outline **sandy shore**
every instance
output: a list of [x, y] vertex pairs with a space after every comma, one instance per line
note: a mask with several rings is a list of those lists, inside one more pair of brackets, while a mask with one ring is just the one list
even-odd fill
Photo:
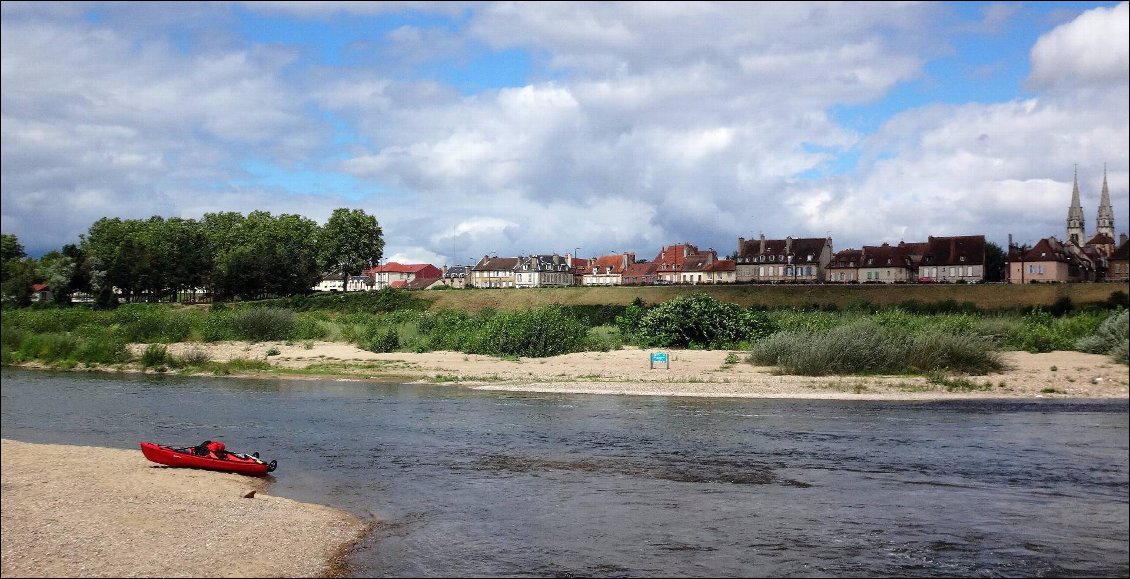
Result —
[[[1003, 354], [1008, 370], [983, 376], [954, 377], [965, 381], [965, 387], [932, 383], [924, 377], [892, 376], [843, 377], [814, 377], [778, 375], [774, 368], [755, 366], [745, 361], [745, 352], [681, 350], [668, 350], [670, 367], [650, 368], [649, 351], [631, 347], [607, 352], [585, 352], [545, 358], [504, 359], [453, 352], [403, 353], [372, 353], [343, 342], [175, 343], [168, 347], [169, 353], [180, 356], [197, 349], [217, 362], [242, 358], [268, 361], [278, 373], [305, 377], [384, 380], [449, 384], [468, 388], [544, 392], [766, 398], [889, 399], [1023, 398], [1050, 397], [1096, 398], [1128, 398], [1130, 378], [1127, 365], [1114, 363], [1107, 356], [1066, 351], [1037, 354], [1009, 351]], [[134, 344], [132, 349], [139, 354], [146, 345]], [[731, 352], [741, 361], [726, 363]]]
[[[3, 577], [325, 577], [341, 571], [344, 552], [365, 530], [365, 525], [351, 514], [318, 505], [300, 503], [267, 494], [265, 480], [233, 474], [165, 467], [145, 460], [140, 450], [113, 449], [25, 443], [6, 439], [2, 441], [2, 504], [0, 509]], [[243, 498], [251, 490], [257, 491], [252, 498]]]

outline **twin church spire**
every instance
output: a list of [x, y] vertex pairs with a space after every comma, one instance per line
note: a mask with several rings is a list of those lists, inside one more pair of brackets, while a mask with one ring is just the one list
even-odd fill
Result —
[[[1077, 247], [1082, 247], [1088, 240], [1085, 234], [1085, 220], [1082, 207], [1078, 181], [1078, 173], [1076, 165], [1071, 205], [1068, 211], [1067, 222], [1067, 240], [1074, 243]], [[1114, 238], [1114, 215], [1110, 200], [1109, 190], [1105, 164], [1101, 197], [1096, 219], [1096, 235], [1106, 234], [1112, 241]]]

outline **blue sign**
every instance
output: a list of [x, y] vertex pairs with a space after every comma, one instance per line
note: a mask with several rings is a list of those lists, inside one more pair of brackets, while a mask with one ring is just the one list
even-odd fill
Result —
[[663, 352], [655, 352], [651, 354], [651, 359], [652, 363], [667, 363], [668, 359], [667, 353]]

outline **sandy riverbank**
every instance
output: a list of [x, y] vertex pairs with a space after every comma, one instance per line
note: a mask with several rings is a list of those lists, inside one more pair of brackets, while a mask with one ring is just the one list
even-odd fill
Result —
[[[342, 571], [344, 550], [363, 534], [366, 526], [353, 515], [320, 505], [307, 504], [272, 496], [265, 489], [267, 480], [233, 474], [165, 467], [145, 460], [140, 450], [113, 449], [25, 443], [6, 439], [2, 441], [2, 506], [0, 510], [3, 577], [324, 577]], [[257, 491], [252, 498], [243, 498], [251, 489]]]
[[[469, 388], [545, 392], [764, 398], [934, 399], [1067, 397], [1078, 398], [1128, 398], [1130, 379], [1127, 365], [1114, 363], [1107, 356], [1065, 351], [1037, 354], [1022, 352], [1003, 352], [1008, 370], [988, 375], [959, 377], [976, 388], [954, 387], [932, 383], [924, 377], [893, 376], [841, 377], [815, 377], [778, 375], [774, 368], [755, 366], [745, 362], [745, 352], [681, 350], [669, 350], [670, 368], [650, 368], [648, 351], [631, 347], [607, 352], [585, 352], [545, 358], [504, 359], [453, 352], [399, 353], [372, 353], [343, 342], [306, 342], [302, 343], [262, 342], [179, 343], [168, 346], [169, 354], [181, 356], [195, 349], [204, 352], [214, 362], [242, 358], [268, 361], [277, 373], [326, 378], [413, 381], [450, 384]], [[727, 364], [727, 356], [732, 353], [741, 361]], [[130, 346], [139, 354], [145, 345]]]

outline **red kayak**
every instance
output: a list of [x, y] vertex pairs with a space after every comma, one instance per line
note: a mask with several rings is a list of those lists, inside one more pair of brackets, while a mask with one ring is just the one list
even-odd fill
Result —
[[257, 452], [252, 455], [230, 452], [225, 449], [222, 443], [208, 441], [196, 447], [175, 447], [146, 442], [140, 442], [141, 451], [148, 460], [173, 467], [185, 467], [230, 472], [253, 476], [264, 476], [276, 469], [277, 462], [273, 460], [269, 463], [260, 459]]

